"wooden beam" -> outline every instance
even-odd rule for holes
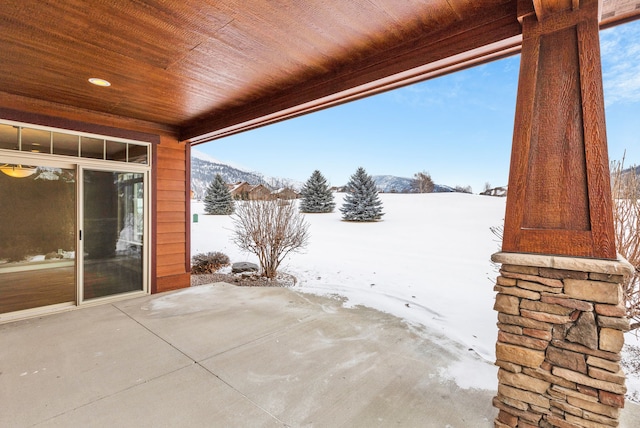
[[[539,21],[544,20],[547,16],[552,15],[557,12],[565,11],[578,8],[579,0],[533,0],[533,4],[536,15]]]
[[[96,111],[83,109],[67,105],[22,96],[0,91],[0,110],[7,112],[21,112],[25,115],[40,115],[44,117],[56,118],[57,123],[48,123],[47,126],[55,126],[63,128],[74,129],[64,125],[64,121],[76,121],[86,123],[90,123],[121,130],[133,130],[149,134],[158,134],[178,136],[178,129],[170,126]],[[0,114],[0,118],[16,120],[21,120],[8,113],[4,115]],[[134,136],[122,137],[124,138],[141,139]],[[106,134],[115,136],[121,135]]]
[[[540,20],[538,14],[524,16],[522,53],[505,224],[503,251],[590,257],[608,259],[616,258],[608,161],[599,45],[598,0],[583,0],[578,10],[549,8],[544,11],[544,19]]]
[[[387,51],[381,52],[345,66],[340,70],[309,80],[268,97],[264,97],[249,105],[244,104],[235,108],[224,108],[184,126],[180,138],[197,144],[270,123],[318,110],[341,103],[398,87],[474,65],[486,61],[519,52],[521,28],[516,19],[515,3],[505,3],[483,11],[476,19],[476,25],[470,29],[466,22],[451,26],[436,33],[430,33]]]

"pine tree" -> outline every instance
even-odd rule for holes
[[[222,215],[228,215],[233,213],[235,208],[233,199],[227,186],[220,174],[216,174],[215,178],[208,186],[204,200],[205,204],[205,211],[207,214]]]
[[[349,183],[347,185],[347,194],[345,197],[343,206],[340,209],[343,215],[343,220],[350,221],[372,221],[379,220],[384,214],[382,211],[382,203],[378,197],[378,192],[372,177],[367,174],[363,167],[359,167],[355,174],[351,176]]]
[[[325,178],[318,170],[315,170],[307,181],[303,186],[300,193],[300,211],[306,213],[331,213],[335,207],[334,198]]]

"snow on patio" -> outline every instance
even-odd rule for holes
[[[449,367],[450,375],[461,387],[496,388],[495,369],[491,366],[495,360],[494,348],[497,335],[497,315],[493,310],[495,295],[493,289],[498,268],[491,263],[490,255],[500,250],[498,240],[489,227],[503,225],[505,198],[455,193],[436,193],[431,194],[379,194],[384,206],[382,221],[371,223],[343,222],[339,210],[344,194],[335,194],[336,211],[329,214],[305,214],[310,226],[310,240],[307,249],[287,258],[280,269],[295,276],[298,281],[295,288],[302,292],[345,297],[347,306],[365,305],[397,316],[424,334],[441,336],[442,341],[452,340],[485,360],[465,358],[457,365]],[[231,241],[233,226],[230,216],[204,215],[204,203],[193,201],[191,211],[199,216],[197,223],[192,223],[191,238],[192,255],[203,252],[220,251],[228,255],[233,262],[246,261],[257,263],[256,256],[240,251]],[[640,382],[637,377],[629,377],[628,384],[631,393],[640,390]],[[627,341],[636,345],[640,343],[636,337],[627,333]]]

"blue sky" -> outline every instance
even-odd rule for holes
[[[194,148],[221,161],[272,176],[290,178],[304,183],[315,169],[319,169],[332,185],[344,185],[359,166],[363,166],[370,175],[392,175],[408,177],[419,171],[428,171],[437,184],[472,186],[474,192],[481,192],[486,182],[494,186],[507,185],[519,65],[519,55],[470,69],[293,119],[197,146]],[[611,160],[620,160],[626,148],[626,164],[640,164],[640,20],[600,32],[601,43],[609,156]]]

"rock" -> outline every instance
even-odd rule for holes
[[[625,305],[621,303],[617,305],[595,304],[595,310],[597,314],[606,316],[617,317],[626,317],[626,310]]]
[[[599,391],[599,398],[602,403],[611,406],[620,408],[624,408],[625,399],[623,394],[615,394],[605,391]]]
[[[576,309],[582,311],[593,311],[595,306],[591,303],[580,300],[572,299],[564,297],[556,296],[545,295],[541,297],[541,302],[555,304],[569,308]],[[610,306],[608,305],[602,305],[605,306]]]
[[[259,268],[258,264],[247,262],[238,262],[232,264],[232,273],[254,272],[258,272]]]
[[[598,334],[595,319],[593,312],[583,312],[574,325],[568,331],[566,339],[571,342],[578,343],[587,347],[590,349],[598,349]]]
[[[545,409],[550,409],[550,404],[549,399],[542,395],[538,393],[522,390],[518,388],[514,388],[502,383],[498,387],[498,395],[500,395],[522,402],[535,405],[541,407]]]
[[[548,347],[549,341],[543,340],[521,335],[508,333],[503,331],[498,331],[498,341],[517,345],[532,349],[544,350]]]
[[[628,318],[623,318],[603,316],[598,316],[598,324],[600,327],[616,329],[620,330],[625,332],[630,330],[630,324]]]
[[[551,384],[549,382],[520,373],[513,373],[503,370],[499,370],[498,375],[498,379],[503,383],[507,385],[527,391],[536,392],[534,393],[542,394],[546,393]]]
[[[545,359],[545,355],[543,351],[535,350],[514,345],[497,342],[496,347],[496,359],[500,361],[504,361],[527,367],[536,368],[540,366]]]
[[[521,309],[521,315],[526,318],[537,320],[543,322],[554,324],[568,324],[571,320],[569,316],[565,316],[552,314],[544,312],[540,312],[523,309]]]
[[[591,378],[590,376],[579,373],[560,367],[553,367],[552,373],[557,376],[565,379],[569,381],[614,393],[624,395],[627,391],[626,386],[618,384]]]
[[[499,293],[496,297],[494,308],[496,311],[512,315],[519,315],[519,309],[520,299],[516,296]]]
[[[622,303],[622,290],[620,285],[615,283],[596,281],[582,280],[566,279],[564,282],[565,286],[564,291],[567,296],[580,300],[616,305]]]
[[[536,301],[523,300],[521,307],[528,310],[540,312],[544,312],[550,314],[561,315],[565,316],[571,314],[574,310],[573,308],[551,303],[547,303]]]
[[[594,367],[590,367],[588,373],[592,378],[621,384],[625,384],[626,377],[624,373],[621,369],[616,373],[612,373],[608,371],[598,368]]]
[[[616,353],[620,352],[624,344],[624,335],[622,331],[616,329],[606,328],[601,328],[600,333],[600,350]]]
[[[587,366],[584,355],[579,353],[550,346],[549,345],[546,355],[548,361],[557,366],[563,367],[578,372],[587,373]]]
[[[523,328],[522,330],[522,334],[539,339],[543,339],[544,340],[549,341],[552,339],[552,335],[549,331],[533,329],[529,328]]]
[[[616,373],[620,371],[620,362],[614,362],[593,356],[587,356],[587,363],[589,366],[596,367],[607,370],[612,373]]]

